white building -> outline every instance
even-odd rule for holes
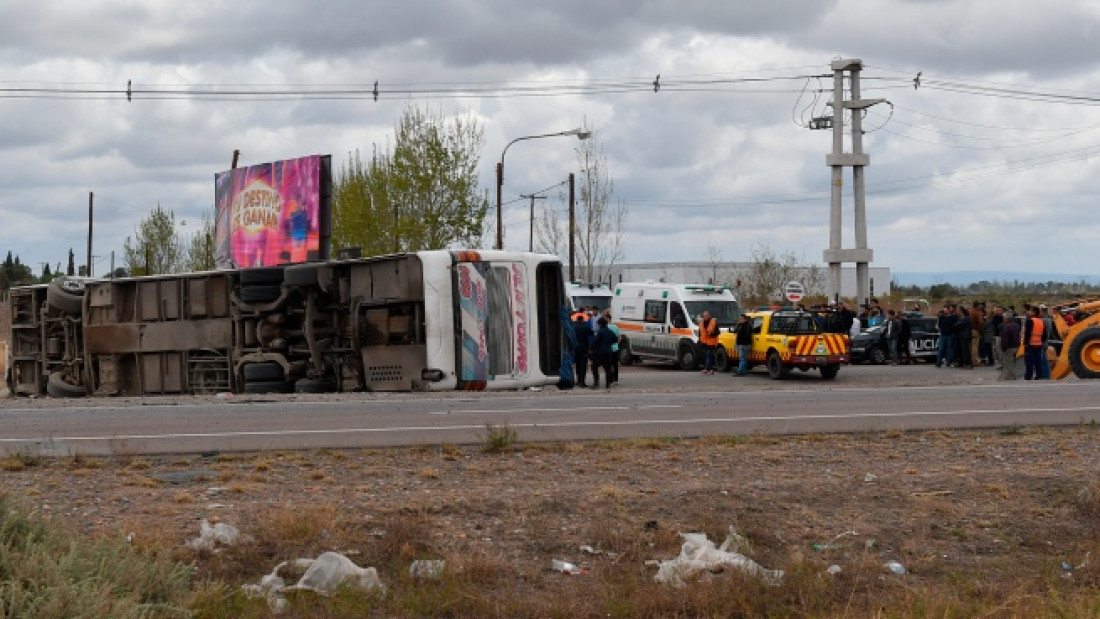
[[[746,281],[755,264],[748,262],[726,262],[716,263],[700,261],[694,262],[638,263],[613,265],[610,269],[603,267],[597,267],[600,281],[613,283],[622,282],[644,282],[650,280],[677,283],[720,284],[735,286],[738,280]],[[808,265],[802,268],[802,273],[794,276],[805,286],[807,296],[826,295],[828,288],[828,270],[826,266]],[[891,269],[884,267],[870,267],[869,271],[871,296],[888,296],[891,290]],[[855,265],[842,267],[840,293],[842,297],[852,299],[858,294]]]

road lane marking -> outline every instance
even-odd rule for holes
[[[979,409],[956,411],[924,411],[883,413],[782,415],[678,419],[586,421],[531,422],[509,423],[512,429],[526,429],[608,426],[628,426],[716,423],[741,423],[783,421],[788,422],[839,419],[874,419],[924,416],[929,417],[999,414],[1062,413],[1100,412],[1100,406],[1067,408],[989,409]],[[101,441],[247,437],[352,434],[377,434],[432,431],[484,430],[484,423],[440,426],[402,426],[375,428],[344,428],[323,430],[239,431],[215,433],[184,433],[84,436],[64,436],[9,438],[0,438],[0,443]],[[503,411],[486,411],[498,414]]]

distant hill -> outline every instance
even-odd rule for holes
[[[1050,282],[1075,283],[1082,282],[1093,286],[1100,285],[1100,275],[1091,275],[1056,273],[1025,273],[1010,271],[955,271],[951,272],[892,272],[892,278],[897,285],[927,287],[937,284],[950,284],[954,286],[963,286],[982,281],[1008,283],[1018,282],[1025,283],[1043,283]]]

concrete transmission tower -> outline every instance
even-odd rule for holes
[[[856,263],[857,303],[868,304],[870,296],[869,264],[873,257],[873,252],[867,245],[864,167],[870,164],[870,156],[862,152],[862,112],[871,106],[885,101],[885,99],[860,99],[860,73],[863,61],[857,59],[836,59],[831,64],[834,74],[832,131],[833,135],[833,148],[825,161],[831,168],[830,235],[828,249],[824,250],[824,261],[828,263],[830,272],[829,297],[833,302],[840,299],[842,263]],[[844,167],[851,167],[853,183],[855,248],[844,249],[842,245],[842,193]],[[844,128],[850,127],[851,152],[845,152]],[[845,99],[845,73],[848,73],[850,99]],[[817,128],[824,128],[819,120]]]

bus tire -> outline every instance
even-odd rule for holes
[[[677,362],[681,370],[691,371],[697,368],[698,360],[695,351],[695,347],[692,345],[681,345],[678,352]]]
[[[245,382],[284,381],[284,371],[281,364],[273,362],[261,362],[259,363],[249,363],[243,366],[242,373]]]
[[[297,286],[310,287],[317,286],[319,281],[318,276],[319,266],[314,264],[302,264],[285,267],[283,282],[291,286]]]
[[[716,371],[725,372],[730,370],[732,366],[729,354],[727,352],[724,346],[719,345],[715,353],[715,359]]]
[[[250,285],[241,288],[240,295],[241,300],[245,303],[266,303],[274,301],[280,297],[282,293],[281,285]]]
[[[65,289],[62,285],[64,278],[56,278],[49,283],[46,292],[46,301],[48,305],[64,313],[81,315],[83,306],[83,294],[76,294]]]
[[[293,384],[281,380],[276,381],[262,381],[246,382],[244,385],[244,392],[247,394],[262,394],[285,393],[289,393],[293,391]]]
[[[1100,378],[1100,327],[1089,327],[1076,336],[1070,346],[1068,354],[1070,368],[1078,378],[1087,379],[1093,379]]]
[[[787,378],[788,374],[788,370],[777,352],[773,350],[768,353],[766,364],[769,377],[775,380],[781,380]]]
[[[824,380],[830,380],[835,379],[838,374],[841,365],[833,363],[835,364],[829,364],[821,367],[820,370],[821,375]]]
[[[87,395],[86,388],[82,385],[79,386],[70,384],[64,380],[62,372],[52,372],[48,378],[46,388],[47,393],[50,397],[59,398],[66,398],[83,397]]]
[[[284,267],[258,267],[242,269],[239,272],[239,280],[243,288],[254,285],[264,285],[281,284],[284,279]]]
[[[332,393],[338,391],[336,380],[329,378],[314,379],[306,378],[302,378],[294,383],[294,392],[299,393],[313,394],[322,393]]]

